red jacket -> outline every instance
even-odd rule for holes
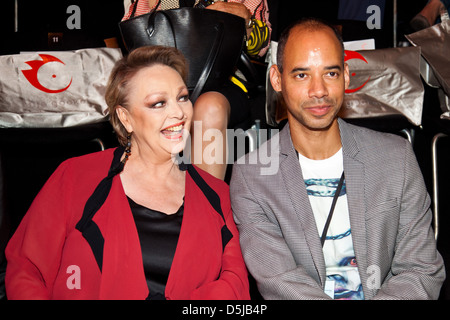
[[[107,199],[92,219],[99,228],[104,240],[101,270],[87,241],[75,227],[82,216],[85,205],[99,183],[107,175],[113,156],[114,148],[105,151],[67,160],[53,173],[36,198],[6,248],[7,266],[5,281],[8,299],[144,299],[149,295],[144,273],[141,249],[134,221],[119,175],[114,176]],[[220,205],[228,228],[233,236],[223,251],[221,231],[225,221],[211,205],[200,188],[186,171],[185,207],[179,239],[165,291],[166,299],[249,299],[249,288],[246,268],[241,253],[238,234],[232,215],[227,184],[198,169],[201,178],[220,196]]]

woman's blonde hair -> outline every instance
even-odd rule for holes
[[[116,111],[116,107],[121,106],[128,109],[128,94],[130,90],[129,85],[130,81],[135,75],[139,71],[144,68],[152,66],[157,64],[169,66],[178,72],[185,83],[187,82],[188,68],[187,61],[181,52],[175,48],[171,47],[157,46],[148,46],[135,49],[116,63],[110,75],[106,89],[105,98],[109,111],[110,121],[117,135],[119,143],[126,146],[128,133],[118,117]]]

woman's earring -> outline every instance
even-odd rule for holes
[[[125,152],[125,156],[123,160],[121,161],[124,163],[126,162],[131,154],[131,134],[130,132],[127,136],[127,142]]]

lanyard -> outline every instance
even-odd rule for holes
[[[333,200],[328,217],[323,230],[321,238],[321,243],[322,247],[323,247],[326,237],[326,236],[331,220],[334,210],[337,200],[339,196],[345,179],[344,173],[343,171],[338,185],[334,195]]]

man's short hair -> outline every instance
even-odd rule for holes
[[[314,31],[326,28],[330,28],[334,33],[341,46],[342,50],[342,64],[344,64],[344,58],[345,54],[343,41],[342,37],[340,33],[336,28],[336,27],[324,20],[317,18],[303,18],[289,25],[282,33],[278,42],[277,55],[277,65],[280,72],[284,71],[283,70],[283,60],[284,50],[288,39],[292,29],[298,27],[302,27],[309,31]]]

